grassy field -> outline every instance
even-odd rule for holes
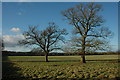
[[[87,63],[85,64],[80,63],[80,56],[49,56],[49,61],[51,62],[44,62],[44,56],[13,56],[3,57],[3,79],[7,80],[11,80],[9,79],[12,78],[12,80],[25,80],[23,79],[30,80],[45,79],[50,80],[48,79],[57,80],[55,79],[60,80],[62,79],[67,80],[73,80],[71,79],[80,80],[84,79],[89,80],[104,80],[102,79],[109,80],[116,80],[119,78],[118,71],[118,64],[119,66],[118,59],[118,55],[87,55],[86,57]]]

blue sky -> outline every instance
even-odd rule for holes
[[[2,5],[2,18],[3,34],[3,38],[5,38],[6,46],[6,50],[13,50],[20,51],[18,50],[27,51],[28,49],[27,47],[25,50],[25,48],[21,46],[15,45],[15,42],[20,39],[24,39],[23,38],[21,35],[23,31],[27,30],[27,29],[29,25],[39,25],[39,27],[41,30],[48,26],[48,23],[51,22],[55,22],[61,28],[66,28],[68,32],[71,33],[73,26],[70,25],[66,22],[68,21],[63,20],[64,18],[64,16],[62,16],[61,11],[62,11],[75,6],[75,5],[81,3],[79,2],[25,2],[27,3],[22,2],[18,2],[14,3],[10,2],[3,2]],[[118,3],[116,2],[97,2],[97,4],[99,4],[103,5],[103,11],[101,12],[100,13],[106,21],[103,26],[108,27],[114,34],[114,35],[110,41],[110,45],[114,47],[112,48],[115,50],[117,50],[118,40]],[[68,38],[72,35],[70,34],[67,37]],[[13,44],[15,46],[9,46]]]
[[[99,2],[119,2],[119,0],[2,0],[2,2],[94,2],[92,1]]]

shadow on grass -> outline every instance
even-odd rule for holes
[[[14,64],[15,63],[10,62],[9,58],[6,56],[4,56],[2,62],[2,80],[23,80],[25,78],[20,76],[23,74],[19,73],[17,72],[21,70],[19,67],[15,67]]]
[[[85,60],[88,61],[101,62],[105,62],[118,63],[120,62],[120,59],[102,59],[98,60]],[[49,60],[49,62],[80,62],[80,60]],[[6,61],[6,60],[2,62],[6,62],[6,63],[9,62],[46,62],[44,61],[10,61],[8,60]]]
[[[79,62],[81,60],[53,60],[49,59],[49,62]],[[47,62],[44,60],[40,61],[38,60],[34,61],[36,60],[32,60],[26,61],[28,60],[22,61],[23,60],[19,61],[10,61],[6,60],[8,61],[4,60],[3,62]]]
[[[79,60],[64,60],[60,61],[50,60],[48,62],[79,62]],[[10,61],[13,62],[45,62],[47,61]],[[3,61],[6,62],[10,62],[8,61]]]
[[[85,61],[90,61],[103,62],[107,62],[116,63],[120,63],[120,59],[101,59],[103,60],[99,59],[101,60],[87,60]]]

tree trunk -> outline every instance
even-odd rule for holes
[[[81,55],[82,60],[81,61],[82,63],[86,63],[85,56],[85,40],[86,38],[84,36],[82,43],[82,57]]]
[[[48,53],[46,53],[45,56],[45,61],[48,62],[49,62],[48,59]]]
[[[81,59],[82,57],[81,61],[82,63],[86,63],[85,56],[86,55],[82,55]]]

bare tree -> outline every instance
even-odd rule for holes
[[[4,47],[4,42],[2,38],[0,36],[0,51],[3,51],[5,46]]]
[[[0,53],[2,50],[2,40],[0,38]]]
[[[20,44],[35,45],[39,46],[44,52],[45,54],[45,59],[47,63],[48,61],[48,54],[52,51],[58,49],[60,49],[59,45],[58,47],[57,44],[59,41],[64,41],[64,35],[66,35],[67,34],[65,29],[58,29],[56,25],[54,24],[56,23],[50,23],[48,27],[44,30],[42,31],[38,30],[37,26],[30,26],[28,31],[25,31],[23,34],[25,38],[25,39],[19,42]]]
[[[103,41],[103,39],[105,40],[109,35],[110,37],[112,33],[111,32],[108,28],[104,27],[102,27],[102,25],[104,21],[102,17],[103,16],[100,16],[98,12],[100,12],[102,10],[102,6],[98,4],[92,3],[88,3],[84,4],[82,3],[72,8],[70,8],[64,11],[62,11],[63,17],[64,15],[67,21],[68,19],[69,24],[73,25],[74,27],[74,33],[77,35],[71,39],[74,41],[75,44],[73,45],[77,47],[81,50],[82,56],[82,62],[85,63],[86,63],[85,56],[85,51],[92,48],[93,49],[100,49],[100,46],[102,46],[107,43]]]

